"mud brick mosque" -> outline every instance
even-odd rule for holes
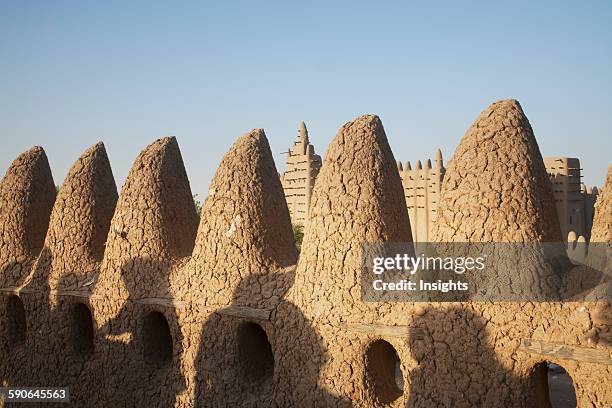
[[[410,216],[422,204],[406,202],[406,176],[428,170],[436,184],[436,216],[429,218],[428,238],[436,242],[560,242],[564,240],[551,181],[529,122],[517,101],[504,99],[486,108],[467,131],[445,169],[440,155],[432,165],[398,168],[379,117],[364,115],[343,125],[320,162],[309,144],[305,126],[294,149],[309,159],[304,172],[318,175],[306,201],[286,201],[287,174],[281,184],[264,131],[258,128],[240,137],[221,161],[198,219],[176,138],[158,139],[139,153],[119,195],[103,143],[95,144],[76,161],[57,193],[44,149],[35,146],[15,159],[0,184],[0,383],[4,386],[68,386],[73,407],[548,407],[547,361],[560,365],[571,375],[579,407],[612,407],[611,310],[605,282],[594,290],[591,301],[561,302],[512,302],[394,303],[361,301],[361,246],[362,242],[410,242],[414,239]],[[589,242],[612,243],[612,167],[595,205]],[[288,203],[305,221],[305,235],[299,260],[294,246]],[[524,279],[527,272],[517,266],[515,279]]]
[[[562,234],[567,243],[589,240],[594,216],[594,205],[599,191],[597,187],[588,187],[583,184],[579,158],[557,157],[546,157],[544,161],[553,189]],[[433,237],[431,233],[436,221],[437,207],[440,197],[445,171],[441,149],[437,149],[433,166],[430,159],[426,159],[423,165],[419,159],[413,169],[410,162],[396,162],[404,190],[411,226],[413,239],[417,242],[429,242]],[[281,180],[293,224],[305,225],[314,185],[321,166],[321,157],[315,154],[314,146],[310,142],[305,123],[301,121],[298,132],[298,138],[287,152],[286,169],[281,176]]]

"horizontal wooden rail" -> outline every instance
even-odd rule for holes
[[[247,307],[234,305],[230,305],[230,306],[223,308],[215,310],[215,312],[224,315],[237,317],[250,319],[265,320],[270,320],[271,310]]]
[[[349,331],[362,334],[382,336],[393,337],[411,338],[412,339],[420,340],[424,338],[425,334],[423,329],[402,325],[395,326],[389,325],[357,323],[345,323],[340,326]]]
[[[187,304],[187,302],[179,300],[172,298],[143,298],[139,299],[132,300],[139,304],[156,305],[168,307],[180,308],[184,308]]]
[[[256,308],[234,305],[207,305],[197,302],[192,303],[196,308],[205,309],[212,313],[249,319],[264,320],[270,320],[272,311],[268,309]],[[162,307],[183,308],[187,306],[191,303],[177,299],[153,297],[151,298],[127,299],[138,304],[164,306]],[[69,296],[87,299],[100,299],[101,295],[94,295],[90,292],[86,290],[50,290],[49,293],[58,296]],[[42,293],[42,291],[33,289],[14,287],[0,288],[0,292],[16,294],[25,293]]]
[[[555,343],[546,342],[528,339],[522,339],[519,349],[524,352],[535,354],[558,359],[564,359],[601,364],[612,365],[612,360],[610,351],[599,349]]]
[[[35,293],[39,292],[37,290],[23,287],[7,287],[5,288],[0,288],[0,292],[17,294],[24,293]]]
[[[91,292],[87,291],[80,290],[64,291],[58,291],[54,290],[50,292],[52,293],[61,296],[70,296],[88,299],[92,297]]]

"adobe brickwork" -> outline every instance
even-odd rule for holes
[[[343,125],[327,150],[312,196],[299,260],[294,246],[289,210],[264,130],[255,129],[239,138],[221,161],[198,219],[177,139],[170,137],[155,141],[140,153],[118,195],[108,158],[101,142],[88,149],[71,168],[57,195],[44,151],[36,147],[17,157],[0,185],[0,283],[0,383],[4,386],[69,386],[72,406],[250,407],[257,406],[300,407],[517,407],[548,406],[545,361],[562,365],[572,378],[579,407],[609,407],[612,403],[611,372],[610,302],[366,302],[362,300],[362,243],[409,243],[413,240],[401,178],[380,117],[365,114]],[[507,100],[494,103],[481,114],[467,132],[448,165],[440,194],[434,237],[439,242],[562,242],[552,191],[533,131],[518,102]],[[612,243],[611,173],[596,207],[592,239]],[[529,265],[518,265],[508,279],[519,280],[530,276]]]

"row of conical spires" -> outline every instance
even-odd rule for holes
[[[274,272],[296,262],[289,217],[270,149],[263,131],[258,128],[240,138],[223,159],[215,175],[198,224],[188,182],[175,138],[163,138],[148,146],[137,158],[118,198],[103,145],[95,145],[74,164],[57,197],[46,157],[41,147],[30,150],[15,161],[0,185],[0,245],[0,278],[2,287],[20,285],[22,281],[7,281],[6,269],[19,264],[16,275],[25,273],[21,266],[39,253],[43,244],[50,257],[40,256],[37,263],[59,261],[51,270],[53,275],[74,274],[73,285],[85,286],[88,270],[69,270],[61,261],[73,256],[74,264],[103,262],[95,291],[105,292],[102,302],[114,303],[98,312],[108,314],[97,320],[101,325],[121,306],[122,286],[136,299],[159,297],[163,276],[156,268],[156,263],[175,262],[170,278],[174,296],[193,296],[195,300],[217,306],[228,303],[266,305],[254,295],[280,300],[284,294]],[[361,302],[360,291],[363,262],[360,243],[367,242],[405,242],[411,240],[410,225],[399,175],[380,118],[366,114],[344,125],[330,145],[313,194],[312,205],[294,283],[286,297],[286,316],[303,313],[309,323],[325,327],[317,332],[329,349],[325,361],[307,360],[303,364],[325,364],[314,384],[327,383],[332,393],[360,401],[370,397],[353,378],[363,376],[363,351],[373,336],[360,336],[340,328],[343,323],[406,325],[415,314],[410,305]],[[517,101],[500,101],[484,111],[463,138],[451,162],[443,188],[435,239],[442,242],[532,242],[561,240],[552,194],[535,137]],[[593,235],[610,241],[612,168],[597,210]],[[293,321],[274,315],[277,330],[273,345],[287,348],[279,365],[289,361],[301,332],[292,331]],[[236,290],[247,277],[271,276],[272,282],[256,280],[240,298]],[[412,361],[405,339],[397,340],[398,353],[404,362]],[[507,348],[519,343],[516,337],[491,346]],[[103,255],[90,249],[104,240]],[[146,259],[140,269],[134,268],[134,258]],[[486,161],[490,153],[508,160]],[[286,384],[302,386],[297,376]],[[517,365],[527,357],[515,352]],[[542,309],[541,315],[559,312]],[[317,367],[301,371],[319,373]],[[363,405],[375,406],[375,401],[366,401]],[[50,265],[38,265],[47,271]],[[518,267],[515,274],[525,273]]]
[[[177,142],[174,137],[159,139],[143,150],[135,161],[118,196],[110,165],[103,143],[98,143],[87,150],[71,168],[56,197],[55,186],[44,149],[35,147],[20,155],[9,168],[0,186],[1,209],[0,218],[0,287],[13,287],[36,282],[37,271],[20,265],[30,264],[38,257],[36,268],[41,276],[52,270],[49,282],[52,286],[58,283],[61,275],[71,274],[68,284],[75,290],[91,280],[93,271],[103,262],[98,288],[116,288],[130,272],[124,270],[126,262],[138,258],[168,263],[191,255],[204,269],[232,271],[239,277],[238,270],[246,267],[262,271],[279,269],[295,263],[296,256],[287,206],[264,130],[256,129],[239,139],[222,161],[211,183],[210,193],[203,206],[200,221],[197,216],[189,184]],[[155,271],[151,270],[141,286],[154,288]],[[232,256],[218,250],[220,246],[232,251]],[[202,278],[209,286],[210,280]]]
[[[58,259],[68,256],[75,261],[71,269],[81,265],[92,265],[101,259],[103,248],[110,257],[146,256],[161,259],[190,256],[206,248],[207,237],[216,236],[209,231],[196,234],[198,222],[191,197],[191,193],[176,139],[166,138],[155,142],[138,157],[117,201],[117,194],[106,152],[102,143],[97,144],[83,154],[70,171],[56,200],[53,181],[44,150],[38,146],[21,155],[11,166],[2,182],[2,240],[1,264],[18,263],[39,253],[47,234],[45,247],[62,249],[51,258]],[[246,139],[263,146],[245,148],[238,158],[231,160],[228,171],[219,170],[211,186],[211,194],[206,203],[212,203],[224,188],[243,184],[232,175],[238,170],[243,174],[252,166],[261,166],[262,151],[270,150],[262,130]],[[233,217],[227,218],[227,209],[214,217],[221,217],[226,228],[214,239],[216,243],[226,235],[233,236],[235,230],[245,231],[244,213],[237,211]],[[547,216],[534,221],[547,223],[546,231],[534,232],[533,238],[559,239],[554,220]],[[264,206],[256,203],[271,195],[261,190],[260,194],[247,201],[252,208],[262,208],[260,217],[271,218],[263,213],[271,206],[277,206],[276,199]],[[457,213],[457,208],[445,208],[442,196],[438,229],[444,227],[445,219],[455,219],[454,215],[446,217],[446,212]],[[275,191],[274,195],[282,196],[282,189],[277,185],[265,187]],[[542,207],[542,203],[535,202],[525,210],[534,211]],[[453,234],[465,229],[465,221],[462,226],[452,227]],[[266,166],[273,170],[273,160],[268,156]],[[441,154],[438,150],[437,158],[441,161]],[[249,197],[240,192],[236,196]],[[110,229],[108,240],[105,232]],[[262,170],[252,169],[257,174]],[[205,211],[211,204],[205,204]],[[259,221],[252,221],[260,227]],[[193,252],[194,243],[197,251]]]
[[[442,153],[440,149],[437,149],[434,161],[434,165],[432,168],[432,163],[429,158],[425,161],[425,165],[423,166],[420,159],[417,161],[415,169],[419,170],[424,169],[431,169],[433,168],[439,170],[444,168]],[[397,166],[399,171],[407,170],[408,171],[412,170],[411,162],[407,161],[403,165],[401,161],[397,161]]]
[[[145,204],[144,197],[151,195],[150,203],[164,202],[157,211],[163,215],[145,220],[145,226],[150,225],[162,232],[165,238],[157,242],[149,242],[138,251],[149,249],[162,257],[171,256],[180,257],[190,255],[197,229],[197,221],[186,174],[175,138],[165,138],[155,142],[141,153],[125,183],[111,229],[112,236],[119,236],[118,243],[139,239],[148,233],[141,228],[131,229],[129,217]],[[11,257],[16,262],[38,253],[42,247],[52,206],[55,199],[55,188],[44,150],[36,146],[18,157],[7,171],[1,186],[3,205],[1,222],[3,230],[1,262],[6,264]],[[117,199],[116,189],[103,143],[98,143],[83,154],[70,171],[62,186],[56,204],[54,219],[63,216],[64,212],[73,212],[73,226],[66,227],[66,217],[62,219],[61,228],[51,228],[49,240],[66,242],[67,237],[91,237],[93,247],[89,250],[83,242],[75,242],[73,253],[78,253],[81,249],[90,258],[86,264],[99,259],[105,238],[104,225],[109,224]],[[225,183],[236,183],[229,172],[218,182],[213,182],[211,196],[215,196],[215,189],[221,189]],[[243,163],[258,163],[255,159],[261,155],[261,149],[246,153],[250,158]],[[436,163],[442,163],[442,155],[439,149],[436,154]],[[266,138],[261,130],[257,140]],[[168,222],[161,219],[167,216],[174,221]],[[429,159],[424,168],[432,168]],[[416,168],[422,168],[419,161]],[[411,168],[408,162],[405,169]]]

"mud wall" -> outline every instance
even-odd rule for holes
[[[381,120],[367,114],[343,125],[329,147],[312,194],[311,207],[299,261],[294,247],[289,212],[264,130],[256,129],[239,138],[220,163],[198,221],[186,173],[176,138],[157,139],[138,156],[118,196],[104,144],[95,144],[72,166],[57,195],[44,151],[35,147],[17,158],[0,184],[0,290],[0,380],[4,386],[69,386],[73,406],[246,406],[388,406],[392,407],[547,406],[542,362],[551,361],[566,367],[574,382],[579,407],[603,407],[612,405],[610,351],[610,305],[606,302],[494,302],[416,303],[362,302],[361,297],[361,243],[410,242],[412,238],[400,177]],[[485,110],[468,130],[447,168],[434,235],[439,242],[562,242],[550,186],[535,137],[518,101],[498,101]],[[597,205],[592,239],[611,243],[610,175]],[[521,279],[529,272],[518,266],[512,279]],[[549,351],[559,344],[568,352]]]

